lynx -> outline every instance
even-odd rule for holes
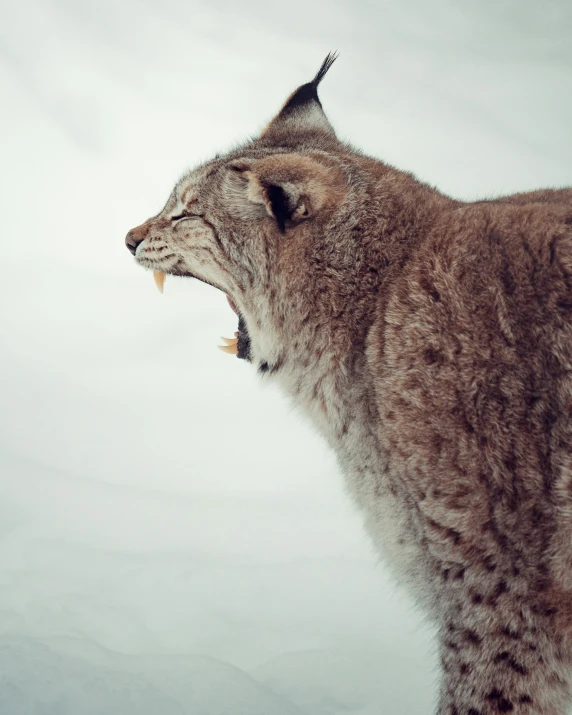
[[[323,109],[316,89],[336,57],[329,55],[312,81],[299,87],[256,139],[191,171],[178,182],[161,212],[127,234],[126,243],[140,265],[155,272],[160,284],[165,274],[198,278],[224,292],[239,318],[239,329],[224,348],[253,364],[264,380],[276,381],[333,447],[350,493],[363,514],[368,533],[397,578],[437,622],[442,673],[438,710],[439,715],[491,715],[495,713],[564,715],[570,702],[572,654],[572,189],[544,190],[470,203],[456,200],[339,140]]]

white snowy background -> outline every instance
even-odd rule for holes
[[[436,696],[436,660],[432,632],[404,594],[394,588],[368,542],[330,454],[312,430],[278,393],[259,384],[249,366],[216,350],[220,335],[232,335],[237,322],[221,294],[197,282],[168,279],[163,297],[124,248],[124,233],[160,209],[183,170],[258,132],[295,87],[311,78],[330,49],[341,51],[319,94],[339,136],[460,198],[476,198],[541,187],[572,184],[572,6],[567,0],[536,2],[510,0],[275,3],[183,0],[3,0],[0,9],[0,396],[0,715],[421,715],[431,712]]]

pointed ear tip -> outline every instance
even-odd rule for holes
[[[333,64],[339,56],[338,52],[334,50],[329,52],[313,80],[311,84],[317,87],[323,79]]]
[[[331,51],[327,55],[313,80],[298,87],[289,97],[276,116],[261,133],[259,139],[265,139],[272,135],[282,123],[290,121],[293,116],[304,110],[308,111],[317,106],[320,111],[310,118],[308,129],[312,129],[311,123],[316,124],[315,129],[324,130],[329,134],[336,136],[324,113],[317,91],[319,85],[339,55],[338,51]]]

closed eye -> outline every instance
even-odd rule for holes
[[[174,216],[171,217],[171,221],[175,222],[176,221],[187,218],[200,218],[201,216],[197,214],[193,214],[187,211],[183,211],[181,214]]]

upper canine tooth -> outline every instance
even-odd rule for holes
[[[154,280],[157,287],[160,292],[163,293],[164,288],[165,276],[166,278],[165,273],[158,271],[154,271],[153,274]]]
[[[227,338],[223,336],[221,336],[221,338],[226,344],[227,345],[236,345],[238,341],[238,336],[234,338]]]

